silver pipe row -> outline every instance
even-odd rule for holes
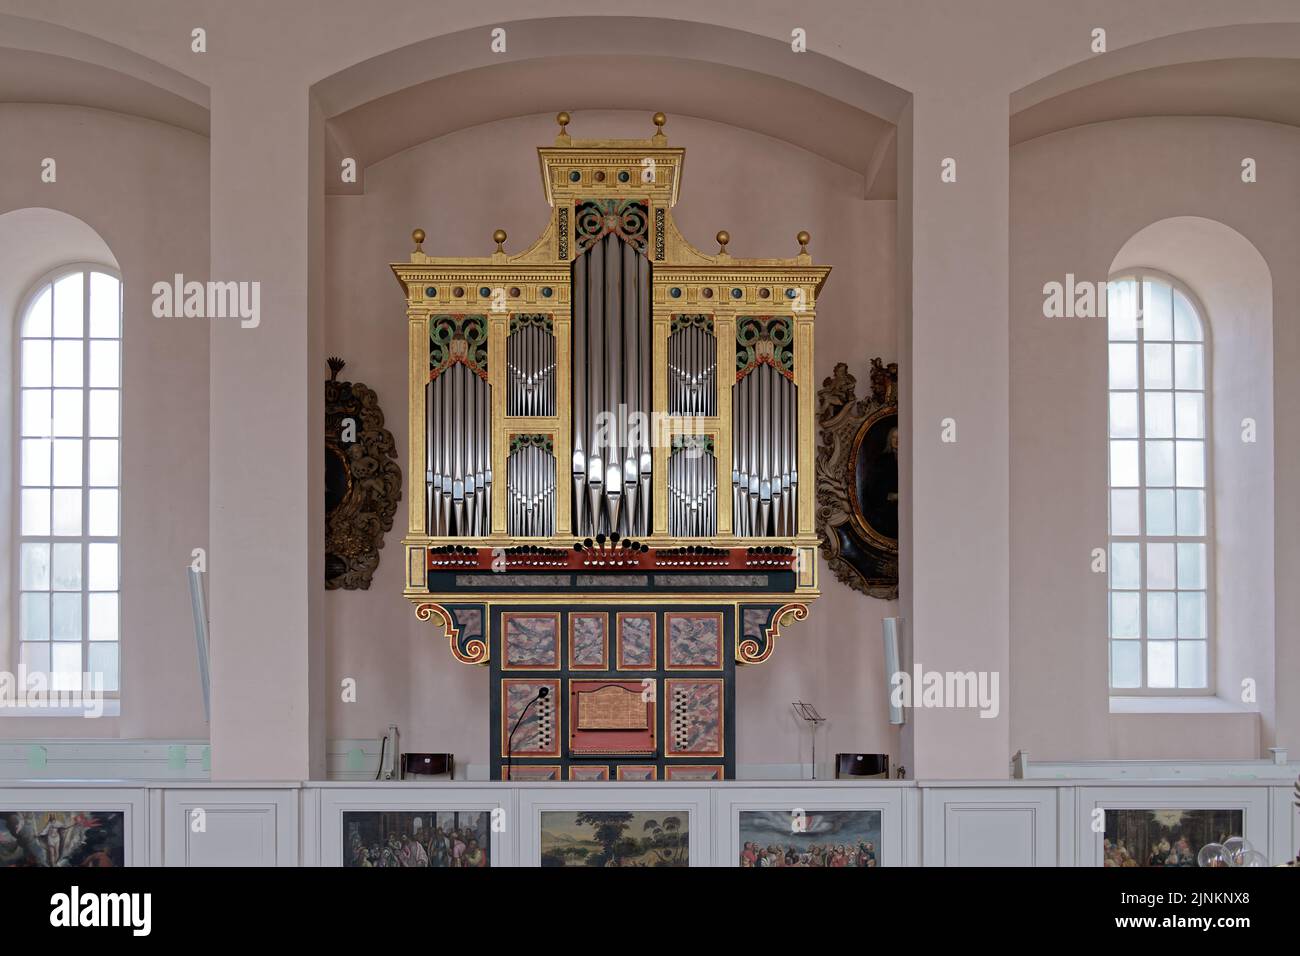
[[[491,386],[463,364],[457,363],[447,368],[426,386],[427,523],[432,536],[482,536],[489,534],[493,477],[491,467]]]
[[[670,336],[668,344],[668,357],[671,385],[669,398],[670,414],[686,416],[710,416],[715,414],[716,400],[715,376],[716,362],[715,337],[702,327],[690,325],[679,329]]]
[[[573,295],[573,507],[574,534],[590,536],[614,532],[624,535],[649,534],[652,461],[649,430],[651,357],[650,263],[633,248],[610,233],[574,262]],[[634,428],[634,415],[644,424]]]
[[[535,445],[522,445],[507,458],[507,472],[509,501],[508,514],[508,532],[513,536],[553,536],[555,532],[556,497],[556,461],[554,455]]]
[[[553,416],[555,412],[554,374],[555,368],[555,340],[553,335],[540,325],[531,324],[518,327],[507,339],[507,364],[509,383],[508,416]]]
[[[797,387],[769,363],[758,365],[733,387],[733,524],[736,535],[747,537],[786,537],[795,534],[798,473],[796,461],[796,429]]]
[[[669,459],[668,485],[669,493],[669,534],[678,537],[709,537],[717,534],[717,500],[716,461],[714,455],[705,451],[682,446]]]

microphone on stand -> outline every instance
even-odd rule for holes
[[[549,687],[543,686],[538,691],[527,703],[512,727],[508,740],[506,760],[506,778],[509,779],[511,775],[513,748],[513,738],[516,731],[531,707],[540,700],[546,698],[549,694]]]

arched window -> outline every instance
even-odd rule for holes
[[[17,467],[18,503],[17,607],[20,659],[27,671],[49,673],[51,689],[74,694],[93,690],[101,675],[104,696],[115,697],[119,689],[119,621],[120,411],[122,306],[120,278],[102,267],[69,266],[42,280],[26,300],[19,320],[19,415]],[[82,676],[96,675],[87,687]]]
[[[1114,277],[1108,285],[1109,371],[1109,610],[1110,686],[1113,693],[1209,693],[1212,668],[1212,526],[1209,457],[1208,328],[1191,292],[1169,276],[1145,270]]]

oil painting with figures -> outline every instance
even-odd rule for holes
[[[1106,809],[1103,853],[1104,867],[1197,867],[1200,850],[1208,843],[1222,843],[1230,837],[1242,835],[1244,812],[1239,809],[1124,809]]]
[[[541,867],[685,867],[689,865],[689,815],[687,811],[542,811],[541,816]]]
[[[489,867],[491,863],[490,813],[486,811],[453,811],[440,810],[427,812],[389,811],[359,811],[343,813],[344,867],[467,868]]]
[[[86,812],[55,810],[51,811],[0,811],[0,867],[121,867],[125,865],[124,812]]]
[[[807,868],[874,867],[879,866],[881,839],[881,810],[837,810],[813,812],[795,811],[741,811],[739,815],[739,865],[744,868],[789,867]]]

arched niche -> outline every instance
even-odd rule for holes
[[[1263,736],[1270,740],[1273,732],[1275,662],[1273,384],[1274,380],[1272,272],[1260,251],[1240,232],[1216,220],[1193,215],[1162,219],[1139,230],[1122,245],[1111,264],[1111,275],[1138,269],[1153,269],[1177,278],[1194,292],[1203,309],[1212,349],[1210,379],[1215,569],[1215,685],[1219,697],[1232,705],[1260,711]],[[1242,701],[1243,680],[1256,686],[1255,701]]]
[[[97,265],[121,271],[116,257],[97,231],[81,219],[51,208],[29,207],[0,214],[0,248],[6,251],[0,258],[0,326],[4,336],[0,350],[0,447],[4,461],[11,463],[17,424],[17,357],[16,338],[19,313],[36,284],[57,267],[75,263]],[[0,582],[0,621],[15,621],[13,605],[13,563],[15,468],[0,468],[0,542]],[[4,627],[0,642],[0,667],[10,666],[12,628]]]
[[[866,198],[894,197],[896,123],[910,97],[905,90],[812,50],[792,57],[789,43],[731,28],[673,20],[627,17],[556,17],[501,24],[508,42],[506,52],[494,55],[480,29],[433,37],[378,55],[320,80],[311,89],[326,119],[326,180],[328,193],[360,192],[365,168],[413,146],[477,124],[565,109],[575,113],[624,109],[692,116],[758,132],[793,144],[867,176]],[[345,183],[337,173],[344,158],[357,160],[358,183]]]

